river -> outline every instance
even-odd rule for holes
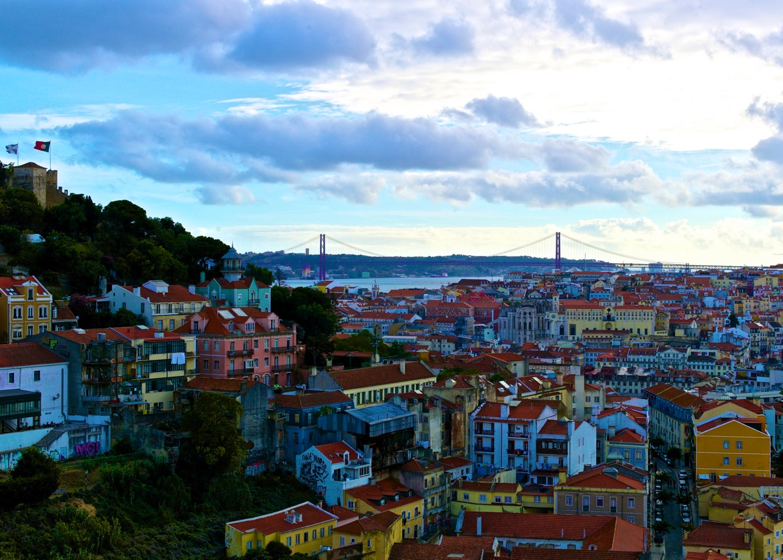
[[[333,281],[343,285],[370,289],[377,281],[380,291],[385,293],[393,289],[417,288],[430,289],[437,289],[442,286],[458,282],[462,277],[406,277],[404,278],[394,277],[388,278],[358,278],[336,279]],[[318,280],[287,279],[286,284],[292,287],[309,287],[316,284]],[[502,280],[502,278],[496,277],[479,277],[464,277],[467,278],[485,278],[489,280]]]

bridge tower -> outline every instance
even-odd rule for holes
[[[555,269],[560,271],[561,267],[561,232],[556,232],[555,239]]]
[[[319,256],[319,280],[322,281],[326,280],[326,234],[319,234],[319,245],[320,249]]]

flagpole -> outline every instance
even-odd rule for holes
[[[48,148],[49,147],[50,163],[50,167],[49,169],[51,172],[52,168],[52,159],[51,146],[51,142],[50,140]]]

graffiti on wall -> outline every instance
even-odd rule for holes
[[[245,469],[245,476],[257,476],[263,473],[267,470],[267,464],[264,462],[253,462],[255,463],[248,464]]]
[[[316,493],[322,496],[326,495],[327,490],[325,482],[329,473],[328,468],[324,460],[316,454],[311,453],[302,457],[301,467],[299,474],[300,481],[314,489]]]
[[[75,455],[80,456],[92,456],[96,455],[100,453],[100,442],[96,441],[86,442],[87,443],[78,444],[75,446],[74,451]]]

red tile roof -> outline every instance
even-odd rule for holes
[[[36,286],[36,295],[45,295],[49,293],[35,276],[13,276],[11,277],[0,277],[0,290],[7,292],[12,289],[17,293],[12,295],[26,295],[24,291],[27,288],[22,285],[28,282],[33,282]],[[21,289],[15,289],[19,287]]]
[[[340,391],[319,391],[309,390],[303,393],[294,395],[288,394],[277,394],[274,399],[278,408],[286,408],[303,409],[343,403],[352,402],[350,398]]]
[[[346,443],[341,441],[315,446],[315,448],[321,453],[333,464],[337,464],[345,462],[345,455],[348,454],[349,461],[353,461],[358,460],[360,456],[358,452]]]
[[[494,537],[455,537],[443,536],[438,544],[423,544],[407,541],[395,544],[392,548],[389,560],[480,560],[494,557],[493,549]]]
[[[461,457],[444,457],[439,460],[440,464],[447,470],[468,466],[473,464],[472,461],[466,459]]]
[[[363,501],[372,508],[380,512],[384,511],[421,500],[422,497],[409,488],[393,478],[388,478],[377,482],[374,484],[370,484],[345,490],[345,492],[355,498]],[[383,506],[374,502],[386,497],[386,502]],[[394,497],[399,494],[399,500],[395,501]]]
[[[67,363],[67,359],[60,356],[43,345],[36,342],[23,342],[12,344],[4,344],[0,345],[0,368]]]
[[[285,533],[293,531],[299,531],[304,528],[338,519],[334,515],[308,502],[304,502],[290,508],[262,516],[229,522],[228,525],[244,533],[256,531],[266,535],[277,533]],[[292,523],[286,520],[286,516],[290,511],[302,515],[301,522],[297,523]]]
[[[586,548],[588,542],[597,546],[599,550],[613,550],[635,552],[643,552],[647,541],[647,530],[618,518],[606,516],[585,516],[554,514],[515,513],[495,512],[474,512],[466,511],[463,524],[463,535],[474,536],[476,532],[477,518],[482,518],[482,535],[512,538],[521,538],[535,540],[564,540],[583,541]]]
[[[705,400],[667,384],[663,383],[645,389],[645,391],[664,399],[682,408],[690,408],[695,409],[707,404]]]
[[[641,557],[639,553],[633,552],[607,551],[589,550],[582,549],[578,550],[543,548],[513,547],[511,557],[512,560],[639,560]]]
[[[765,486],[783,486],[783,478],[769,477],[756,477],[736,475],[732,475],[720,481],[719,485],[724,487],[737,488],[747,487],[752,488],[759,488]]]
[[[556,487],[573,487],[603,489],[632,489],[641,491],[645,489],[644,483],[634,478],[629,477],[619,473],[614,469],[615,474],[608,474],[607,471],[611,472],[608,467],[603,468],[599,467],[570,477],[563,483],[557,485]]]
[[[188,288],[179,285],[169,284],[166,292],[163,293],[157,292],[143,286],[139,286],[139,293],[141,297],[147,299],[152,303],[168,303],[191,302],[197,302],[208,303],[209,301],[206,297],[190,292]],[[135,288],[132,286],[123,286],[124,289],[132,293]]]
[[[728,560],[729,556],[722,554],[710,549],[706,551],[702,552],[688,552],[684,560]]]
[[[641,435],[634,431],[628,428],[624,428],[619,430],[614,437],[609,439],[610,442],[615,443],[645,443],[645,438]]]
[[[743,408],[752,413],[758,415],[763,414],[763,409],[759,406],[745,399],[737,399],[733,400],[716,400],[702,405],[694,415],[698,420],[705,412],[733,404],[738,407]]]
[[[683,546],[701,546],[720,549],[747,550],[751,549],[753,529],[741,529],[728,524],[720,524],[716,523],[708,524],[704,523],[689,533],[683,542]]]
[[[378,366],[341,371],[333,371],[329,374],[336,383],[344,390],[357,389],[397,383],[406,383],[414,381],[435,381],[436,377],[428,368],[418,361],[411,361],[405,363],[405,373],[401,372],[399,364],[382,365]]]
[[[402,516],[391,511],[387,511],[370,516],[361,518],[340,528],[339,532],[359,535],[366,531],[386,531]]]
[[[498,420],[534,420],[539,418],[544,410],[548,408],[556,410],[559,403],[558,401],[548,401],[540,400],[526,399],[521,401],[516,406],[502,405],[501,403],[485,402],[478,410],[475,414],[475,418],[480,418]],[[501,414],[502,406],[508,406],[508,418],[501,418]]]
[[[99,332],[105,334],[107,340],[114,341],[125,341],[125,338],[110,328],[95,328],[93,329],[79,329],[60,331],[54,331],[49,334],[52,336],[60,337],[79,344],[87,344],[97,341]]]

